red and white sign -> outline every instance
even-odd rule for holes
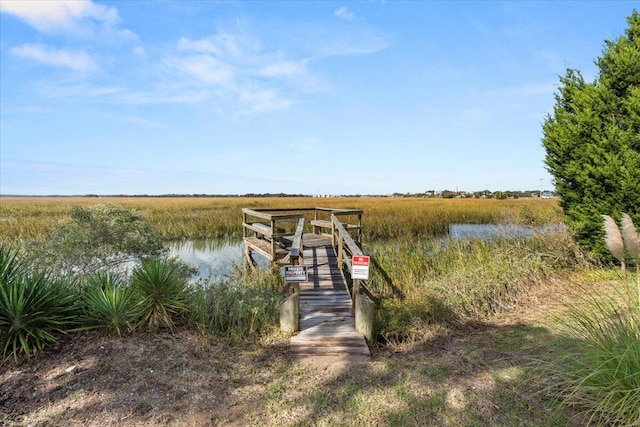
[[[353,256],[352,261],[352,279],[367,280],[369,277],[369,270],[370,256]]]

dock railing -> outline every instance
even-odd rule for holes
[[[243,238],[247,260],[252,265],[256,265],[250,253],[254,251],[264,256],[274,265],[296,263],[300,263],[302,255],[302,235],[304,228],[304,214],[300,212],[308,209],[255,209],[243,208]],[[295,231],[291,230],[295,224]],[[294,255],[290,254],[293,249]]]
[[[331,237],[333,246],[335,247],[335,232],[332,218],[333,214],[343,219],[342,223],[345,229],[353,232],[358,245],[362,245],[362,210],[315,207],[311,208],[255,209],[243,208],[243,238],[245,245],[245,253],[249,262],[254,265],[250,252],[254,251],[266,257],[274,266],[290,264],[297,257],[300,264],[302,261],[302,234],[305,228],[305,222],[308,218],[313,233]],[[295,224],[295,233],[291,228]],[[302,225],[299,220],[303,220]],[[293,248],[294,253],[290,253]]]
[[[339,219],[339,215],[352,215],[357,214],[361,220],[362,211],[341,211],[331,215],[332,228],[333,230],[332,240],[336,249],[337,255],[338,268],[341,269],[346,266],[350,275],[353,276],[353,265],[352,261],[354,256],[364,256],[361,240],[358,242],[354,240],[345,226]],[[374,331],[373,326],[375,315],[375,309],[374,296],[361,279],[352,279],[351,297],[352,303],[352,312],[355,318],[356,331],[362,333],[370,342],[373,338]],[[361,239],[361,222],[358,229],[358,235]]]

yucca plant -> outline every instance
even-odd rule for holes
[[[76,317],[78,309],[76,302],[77,296],[73,289],[65,283],[55,279],[45,272],[34,272],[27,274],[18,274],[9,280],[5,280],[0,283],[0,337],[2,341],[2,352],[3,358],[11,354],[17,360],[20,354],[30,355],[35,352],[42,350],[46,342],[56,342],[58,334],[64,334],[77,325]]]
[[[5,284],[10,282],[15,278],[26,273],[28,268],[26,262],[18,257],[18,251],[17,249],[2,245],[0,248],[0,283]]]
[[[166,327],[172,330],[175,326],[175,320],[189,312],[187,278],[181,272],[178,264],[172,260],[157,258],[150,258],[143,261],[141,265],[133,270],[132,283],[136,294],[137,304],[141,319],[139,324],[146,324],[150,329],[154,330],[160,327]]]
[[[106,271],[92,274],[88,277],[83,296],[83,323],[89,328],[103,329],[113,331],[120,335],[133,329],[139,314],[134,298],[133,287],[127,284],[121,276]]]

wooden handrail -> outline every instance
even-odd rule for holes
[[[305,219],[303,218],[299,218],[297,227],[292,242],[292,246],[290,252],[290,256],[292,260],[294,259],[298,260],[301,255],[302,251],[302,238],[304,229],[304,225]]]
[[[350,257],[344,257],[345,250],[351,257],[356,256],[363,256],[364,254],[361,248],[353,239],[347,230],[334,213],[331,217],[333,227],[337,236],[338,264],[339,268],[342,268],[343,263],[346,263],[349,272],[352,273],[352,267]],[[362,292],[374,301],[377,299],[374,295],[368,288],[362,280],[355,279],[353,280],[352,303],[352,310],[355,310],[356,295],[360,292]],[[363,211],[348,211],[352,214],[351,212],[361,213]],[[336,239],[334,235],[334,242]]]
[[[333,213],[331,219],[336,231],[342,238],[346,244],[348,250],[352,257],[353,256],[364,255],[362,251],[350,235],[338,218]]]

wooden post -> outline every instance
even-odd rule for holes
[[[271,260],[274,264],[276,261],[276,242],[275,238],[276,230],[276,222],[275,218],[271,218],[271,234],[270,238],[271,248]]]
[[[312,230],[313,234],[319,234],[318,232],[319,228],[318,226],[314,225]],[[318,211],[317,207],[314,211],[314,221],[317,220],[318,220]]]
[[[338,239],[338,269],[342,270],[343,266],[343,254],[344,256],[343,241],[341,234]]]
[[[333,220],[333,218],[331,218],[331,233],[332,245],[334,248],[336,244],[335,239],[335,234],[336,234],[335,230],[335,226]]]
[[[352,296],[352,313],[355,317],[356,310],[355,312],[356,304],[356,300],[359,293],[360,284],[360,280],[358,279],[354,279],[353,281]]]
[[[243,224],[246,224],[247,222],[247,215],[244,211],[243,213]],[[243,239],[247,237],[247,231],[246,227],[243,226]]]

